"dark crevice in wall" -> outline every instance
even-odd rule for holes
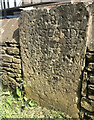
[[[23,81],[23,67],[21,54],[21,49],[20,40],[19,42],[19,53],[21,61],[21,77]],[[20,39],[20,34],[19,36],[19,41]],[[24,86],[23,89],[24,91]],[[18,28],[18,30],[19,30],[19,29]],[[18,31],[18,33],[19,33],[19,32]]]

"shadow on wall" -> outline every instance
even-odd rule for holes
[[[19,28],[18,28],[14,31],[13,35],[13,39],[15,39],[18,44],[19,42]]]

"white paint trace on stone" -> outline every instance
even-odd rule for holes
[[[24,8],[20,8],[20,9],[24,10],[28,10],[37,9],[32,7],[31,7],[28,7]]]
[[[4,33],[4,29],[1,29],[0,27],[0,34]]]

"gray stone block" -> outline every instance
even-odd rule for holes
[[[90,94],[94,95],[94,85],[92,84],[93,85],[88,85],[88,94]]]
[[[7,54],[12,55],[19,55],[19,49],[16,47],[8,47],[6,51],[7,51]]]
[[[86,96],[87,94],[87,72],[84,72],[83,75],[82,86],[82,88],[81,92],[82,96]]]
[[[94,84],[94,76],[92,76],[90,75],[89,79],[90,83]]]
[[[84,97],[82,97],[81,102],[81,107],[82,107],[86,110],[92,112],[94,112],[94,101],[88,99]]]
[[[13,57],[6,54],[7,55],[2,55],[2,61],[7,62],[12,62]]]
[[[88,63],[88,67],[86,69],[89,71],[94,72],[94,63]]]
[[[94,62],[94,53],[87,52],[86,55],[86,59],[87,57],[88,62]]]

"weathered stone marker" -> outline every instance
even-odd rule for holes
[[[79,104],[80,100],[81,78],[82,71],[84,67],[85,63],[86,43],[86,33],[88,21],[89,14],[84,4],[82,3],[75,4],[73,5],[69,3],[70,4],[56,6],[56,7],[45,9],[37,9],[29,11],[26,11],[22,12],[19,22],[20,38],[21,53],[23,69],[23,77],[24,79],[27,83],[27,87],[25,88],[26,94],[28,97],[34,100],[41,105],[46,107],[51,108],[62,111],[71,116],[74,118],[79,118]]]
[[[79,118],[86,119],[90,119],[94,120],[94,33],[93,35],[94,29],[94,3],[77,3],[73,5],[69,3],[64,5],[60,3],[57,5],[52,5],[55,7],[44,5],[45,10],[42,5],[31,11],[26,11],[22,12],[19,22],[19,29],[18,26],[18,18],[10,19],[3,19],[0,29],[2,41],[0,41],[0,55],[1,53],[0,60],[1,64],[0,65],[0,77],[2,81],[3,85],[14,88],[15,89],[17,85],[18,87],[22,77],[27,82],[27,86],[25,89],[27,97],[31,98],[41,105],[53,109],[59,110],[69,115],[73,118]],[[19,40],[19,32],[20,34],[20,43]]]

